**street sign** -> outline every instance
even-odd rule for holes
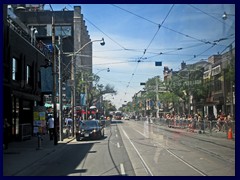
[[[162,62],[155,62],[155,66],[162,66]]]

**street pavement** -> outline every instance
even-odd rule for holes
[[[33,136],[31,139],[27,140],[12,142],[10,142],[8,146],[9,146],[7,150],[3,150],[3,176],[18,176],[18,174],[40,160],[57,152],[61,150],[65,145],[75,139],[71,137],[67,138],[66,138],[62,141],[58,141],[57,145],[54,145],[54,141],[50,139],[48,134],[42,136],[41,144],[38,137]]]
[[[3,151],[3,176],[18,176],[18,174],[40,160],[48,156],[54,155],[55,152],[61,151],[66,144],[74,140],[76,138],[72,137],[66,138],[62,141],[58,141],[58,145],[54,145],[54,141],[50,139],[48,134],[42,136],[41,144],[39,144],[39,137],[33,137],[29,140],[14,142],[9,143],[9,148]],[[154,126],[158,126],[159,128],[180,133],[184,133],[184,135],[192,136],[194,138],[198,138],[216,143],[220,143],[224,146],[235,148],[235,133],[232,139],[227,139],[227,132],[212,132],[211,134],[207,131],[201,134],[197,131],[189,132],[185,129],[174,128],[170,128],[166,126],[164,126],[153,124]]]

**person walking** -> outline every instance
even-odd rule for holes
[[[54,134],[54,118],[52,116],[51,114],[48,120],[48,128],[49,132],[50,140],[53,140]]]

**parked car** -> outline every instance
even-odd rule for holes
[[[98,120],[82,120],[84,121],[79,121],[79,126],[77,126],[76,136],[76,140],[79,141],[83,139],[100,139],[104,137],[104,126],[101,126],[100,121]]]

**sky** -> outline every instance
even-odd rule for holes
[[[51,4],[54,11],[65,9],[73,10],[74,6],[81,6],[81,12],[85,21],[91,40],[98,40],[104,38],[105,42],[105,46],[101,46],[98,42],[93,43],[93,73],[97,74],[100,78],[99,84],[110,85],[117,91],[117,95],[108,94],[104,96],[104,100],[109,100],[118,108],[130,101],[135,94],[142,90],[144,86],[139,85],[141,82],[145,82],[149,79],[159,75],[163,81],[163,67],[166,66],[175,71],[179,70],[183,61],[187,64],[191,64],[202,60],[206,60],[212,55],[225,53],[231,43],[235,46],[235,4],[168,4]],[[227,19],[223,20],[222,16],[225,11],[228,14]],[[155,62],[162,62],[162,66],[155,66]],[[49,9],[49,5],[45,4],[45,9]],[[107,71],[108,67],[110,71]]]

